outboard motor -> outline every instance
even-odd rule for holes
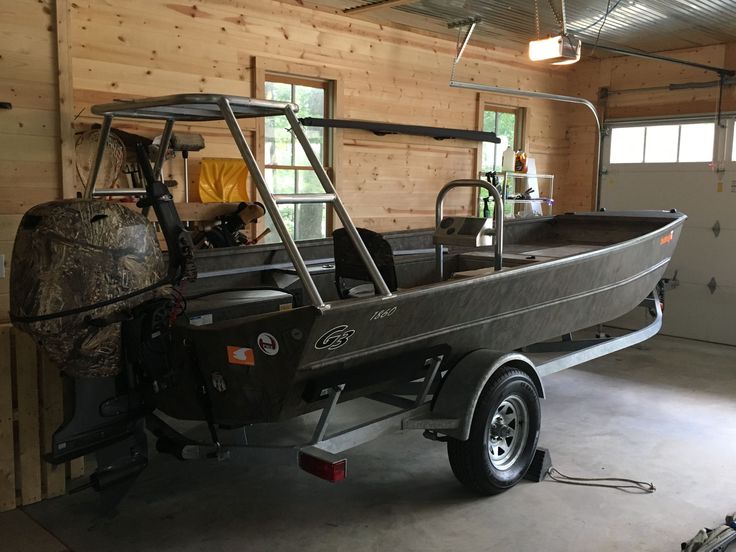
[[[10,317],[15,326],[28,333],[74,383],[73,412],[66,407],[64,424],[55,431],[46,461],[59,464],[94,451],[98,465],[86,486],[109,491],[101,495],[108,508],[113,508],[147,463],[147,441],[143,426],[155,406],[155,400],[145,400],[176,380],[168,355],[170,337],[182,294],[175,288],[183,281],[196,280],[192,238],[179,217],[169,189],[154,174],[143,143],[135,148],[145,182],[146,194],[136,204],[144,213],[138,214],[122,204],[94,199],[73,199],[49,202],[31,208],[22,218],[14,246],[10,287]],[[166,265],[155,231],[146,214],[152,207],[169,251]]]
[[[11,265],[10,304],[11,317],[16,327],[30,334],[35,341],[66,374],[75,377],[103,377],[119,374],[121,366],[120,321],[126,311],[164,291],[159,284],[165,274],[164,260],[153,227],[144,217],[121,204],[95,199],[74,199],[46,203],[31,208],[22,219],[15,241]]]
[[[109,490],[101,496],[107,509],[112,509],[147,464],[147,446],[143,420],[149,410],[136,387],[135,377],[126,369],[128,353],[123,347],[125,328],[140,321],[154,309],[167,313],[171,303],[172,264],[167,270],[154,228],[144,216],[121,204],[95,199],[72,199],[46,203],[33,207],[24,215],[17,234],[12,257],[10,291],[11,318],[16,327],[30,334],[35,341],[74,383],[73,413],[68,409],[63,425],[54,433],[51,450],[46,456],[47,461],[58,464],[92,452],[96,453],[97,467],[86,486]],[[134,337],[136,350],[143,346]]]

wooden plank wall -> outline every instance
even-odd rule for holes
[[[22,213],[31,205],[59,197],[59,161],[57,152],[58,130],[58,101],[56,83],[57,66],[56,61],[53,8],[52,0],[19,2],[4,2],[0,8],[0,101],[12,102],[12,110],[0,110],[0,255],[4,255],[5,271],[7,275],[15,232]],[[0,278],[0,321],[7,320],[8,302],[8,278]]]
[[[448,41],[275,1],[211,0],[185,4],[143,0],[130,0],[123,5],[110,2],[48,0],[3,7],[0,38],[4,54],[0,60],[2,97],[14,102],[14,110],[0,112],[0,250],[9,266],[12,241],[20,216],[30,205],[61,196],[60,150],[68,152],[68,122],[73,120],[77,130],[100,120],[88,111],[92,104],[123,98],[197,91],[250,95],[258,89],[256,62],[266,69],[337,80],[341,117],[414,124],[476,128],[481,102],[528,107],[528,152],[538,159],[538,170],[557,174],[558,192],[564,194],[564,174],[567,169],[565,123],[570,107],[542,102],[480,95],[447,87],[455,44]],[[382,230],[428,227],[432,222],[433,198],[440,186],[453,178],[474,176],[477,169],[478,144],[450,140],[441,142],[421,137],[377,137],[361,131],[340,131],[335,156],[342,161],[336,170],[336,180],[357,223]],[[458,69],[458,78],[499,85],[564,93],[571,69],[530,65],[519,52],[469,46]],[[231,157],[237,154],[222,124],[180,128],[203,133],[208,145],[201,155]],[[472,210],[472,193],[455,192],[447,203],[450,210]],[[119,128],[152,136],[160,130],[154,126],[120,122]],[[0,320],[7,320],[8,278],[0,279]],[[182,160],[177,158],[165,165],[166,177],[182,180]],[[245,136],[255,147],[256,123],[244,121]],[[69,185],[68,155],[64,154],[67,196],[79,182]],[[197,154],[191,161],[191,184],[198,180]],[[61,94],[57,87],[57,66],[61,67]],[[64,133],[59,132],[59,117],[64,123]],[[174,195],[183,196],[183,186]]]
[[[531,100],[521,100],[447,88],[455,44],[450,41],[272,0],[204,0],[186,4],[159,0],[131,0],[126,3],[56,0],[7,3],[0,11],[0,100],[13,102],[14,110],[0,112],[0,249],[8,269],[14,233],[21,215],[30,205],[61,196],[59,117],[65,122],[64,135],[68,149],[68,120],[78,129],[100,120],[90,115],[89,105],[116,99],[181,92],[185,90],[251,95],[259,89],[258,77],[267,69],[337,80],[341,117],[469,128],[476,128],[482,102],[527,107],[527,152],[538,160],[538,170],[556,174],[557,211],[590,209],[595,150],[590,116],[584,108]],[[438,141],[417,137],[378,137],[359,131],[338,132],[336,180],[357,223],[383,230],[423,227],[432,223],[432,198],[441,184],[453,178],[474,176],[477,166],[477,145],[460,141]],[[643,87],[713,78],[696,70],[624,57],[584,62],[575,66],[549,68],[528,63],[523,52],[470,45],[458,70],[458,79],[510,87],[579,94],[595,100],[600,86],[615,88]],[[714,89],[611,97],[607,110],[610,116],[636,116],[706,111],[714,105]],[[236,156],[236,152],[221,124],[180,129],[204,133],[208,146],[202,156]],[[700,62],[727,65],[735,59],[733,44],[674,53]],[[8,319],[8,277],[0,280],[0,321]],[[457,192],[448,207],[465,210],[473,204],[471,194]],[[166,163],[167,178],[182,179],[182,160]],[[155,135],[156,127],[120,123],[122,129]],[[245,136],[257,150],[255,122],[244,121]],[[191,183],[198,179],[197,155],[192,158]],[[58,59],[67,59],[61,70],[61,95],[57,83]],[[71,174],[65,153],[65,175]],[[730,88],[726,104],[734,97]]]
[[[36,346],[29,336],[7,325],[0,325],[0,512],[61,495],[66,492],[68,479],[79,477],[84,471],[84,459],[77,459],[68,464],[55,466],[44,462],[41,455],[49,452],[52,434],[61,424],[64,418],[62,381],[59,369]]]
[[[527,107],[527,150],[542,171],[556,174],[557,211],[591,208],[595,150],[590,115],[581,107],[458,91],[447,86],[455,42],[380,25],[272,0],[129,0],[122,2],[91,0],[29,0],[0,6],[0,101],[12,101],[14,109],[0,111],[0,252],[8,269],[15,231],[22,213],[32,205],[73,193],[71,133],[99,120],[88,112],[91,105],[116,99],[194,91],[250,95],[262,90],[262,78],[267,70],[336,80],[339,117],[476,129],[483,103]],[[399,136],[379,137],[360,131],[338,131],[336,181],[357,223],[381,230],[418,228],[431,225],[435,193],[449,179],[474,176],[478,166],[478,146],[474,143]],[[65,478],[62,469],[49,467],[39,459],[62,413],[60,382],[56,372],[24,336],[0,326],[0,510],[64,492]],[[468,46],[456,78],[494,85],[580,95],[596,100],[600,86],[618,89],[712,79],[712,75],[681,67],[626,58],[613,58],[554,68],[529,64],[523,52]],[[608,100],[607,112],[610,117],[669,115],[713,111],[716,90],[622,94]],[[203,155],[233,157],[237,153],[222,125],[210,124],[179,130],[202,132],[209,144]],[[735,44],[673,53],[699,62],[732,67],[736,61]],[[247,139],[258,151],[262,129],[253,121],[243,121]],[[0,322],[8,318],[8,277],[0,279]],[[449,208],[466,211],[473,202],[471,193],[457,193]],[[120,128],[153,136],[158,130],[150,125],[119,124]],[[180,158],[166,165],[167,178],[182,179]],[[733,87],[728,89],[725,109],[736,109]],[[197,155],[192,162],[191,181],[198,179]],[[79,475],[80,464],[69,473]]]
[[[715,115],[719,88],[698,88],[686,90],[651,90],[673,84],[715,81],[717,77],[716,73],[677,64],[660,62],[630,57],[616,57],[599,60],[589,60],[578,64],[571,80],[571,93],[587,98],[599,105],[599,111],[605,119],[678,116],[693,115]],[[589,113],[581,109],[572,113],[568,124],[569,164],[567,184],[570,192],[560,198],[565,204],[560,206],[560,210],[575,210],[589,208],[593,200],[593,190],[591,186],[594,177],[596,148],[591,139],[595,132],[594,123]],[[663,55],[718,67],[736,68],[736,43],[665,52]],[[727,86],[723,98],[723,111],[736,111],[736,86]],[[599,100],[599,92],[604,87],[613,92],[605,101]]]
[[[455,43],[301,7],[272,1],[203,1],[192,3],[132,0],[123,5],[88,0],[73,3],[71,32],[75,113],[83,112],[76,122],[82,124],[98,120],[89,116],[88,105],[110,99],[191,91],[222,92],[247,95],[258,87],[253,68],[256,60],[267,68],[275,64],[294,74],[319,75],[339,81],[341,112],[345,118],[401,122],[411,124],[477,128],[478,94],[447,87]],[[431,224],[434,196],[441,185],[452,178],[472,177],[476,170],[476,145],[470,142],[394,137],[379,138],[365,132],[344,131],[337,146],[342,163],[335,178],[356,221],[381,230],[425,227]],[[508,86],[522,86],[560,92],[566,85],[565,72],[527,64],[522,53],[469,47],[459,77]],[[544,136],[550,133],[546,107],[531,106],[529,133],[540,154],[545,154]],[[211,126],[204,133],[209,146],[201,155],[236,155],[221,126]],[[561,174],[567,163],[554,156],[541,162],[543,170]],[[458,193],[450,208],[467,209],[471,204],[471,193]],[[181,160],[166,164],[171,178],[181,178]],[[192,155],[191,181],[197,181],[197,155]],[[246,124],[249,140],[253,142],[256,128]],[[386,201],[386,191],[392,189],[392,201]],[[131,124],[127,130],[141,129]]]

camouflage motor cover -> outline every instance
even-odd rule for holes
[[[18,321],[17,317],[35,317],[87,306],[139,290],[158,282],[165,272],[163,257],[153,227],[143,216],[120,204],[96,199],[75,199],[50,202],[33,207],[23,217],[16,238],[12,257],[10,291],[10,311],[15,325],[30,335],[66,373],[75,377],[101,377],[116,374],[121,369],[120,321],[98,326],[89,324],[89,318],[113,320],[117,314],[155,296],[165,294],[170,288],[159,288],[107,306],[84,312],[40,321],[28,322]]]

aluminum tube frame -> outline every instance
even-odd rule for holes
[[[163,181],[161,172],[166,155],[173,132],[174,123],[175,123],[174,119],[167,119],[164,128],[159,145],[159,151],[154,166],[154,174],[159,180]]]
[[[229,101],[226,97],[221,97],[218,103],[222,114],[228,126],[232,136],[249,171],[255,183],[257,189],[283,243],[297,273],[301,280],[310,302],[319,309],[329,308],[323,301],[293,238],[290,234],[279,211],[278,207],[266,185],[264,177],[252,152],[246,141]]]
[[[96,189],[92,192],[92,196],[97,197],[104,196],[139,196],[146,195],[147,192],[145,188],[122,188],[118,189]]]
[[[111,115],[105,115],[100,130],[100,134],[94,162],[83,193],[83,197],[86,199],[90,199],[92,197],[104,153],[106,142],[110,132],[113,116]]]
[[[600,188],[602,145],[602,124],[599,115],[595,106],[592,102],[583,98],[542,92],[522,90],[451,80],[449,84],[450,87],[475,90],[486,92],[518,97],[530,97],[577,104],[585,106],[591,111],[595,119],[597,126],[597,133],[598,137],[597,148],[595,192],[594,202],[596,210],[600,209]]]
[[[331,203],[333,202],[335,197],[334,194],[273,194],[274,201],[278,204],[286,203],[301,204],[308,204]]]
[[[460,187],[480,187],[486,189],[493,198],[495,206],[494,211],[494,269],[499,271],[502,267],[503,243],[504,203],[500,193],[491,183],[486,181],[473,179],[460,179],[451,181],[442,188],[437,197],[435,215],[435,228],[438,228],[443,216],[443,206],[446,195],[453,189]],[[440,281],[443,281],[444,275],[444,268],[443,264],[444,252],[442,244],[435,245],[436,257],[436,271]]]
[[[189,162],[188,164],[188,152],[182,152],[182,154],[186,153],[187,157],[183,157],[184,163],[184,199],[185,203],[189,203],[189,172],[188,168]]]
[[[324,189],[326,193],[334,195],[333,207],[354,245],[361,259],[365,265],[380,295],[387,297],[393,296],[364,243],[338,195],[335,188],[320,161],[317,157],[312,148],[301,124],[292,109],[287,105],[284,111],[292,132],[294,133]]]

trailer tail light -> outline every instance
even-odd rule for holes
[[[307,453],[302,450],[299,454],[299,467],[305,471],[322,479],[332,482],[338,482],[344,480],[347,474],[346,466],[347,462],[346,458],[339,459],[328,453]]]

